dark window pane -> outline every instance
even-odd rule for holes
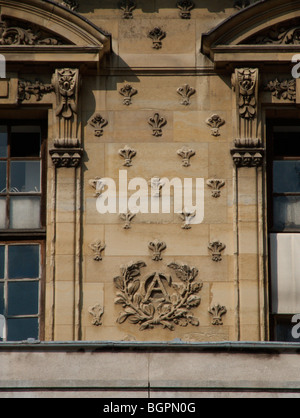
[[[300,196],[283,196],[274,198],[274,218],[273,223],[274,223],[273,227],[279,230],[283,230],[287,228],[290,229],[298,229],[300,226]]]
[[[7,183],[7,163],[3,161],[0,161],[0,193],[6,193]]]
[[[5,271],[5,246],[0,246],[0,279],[4,279]]]
[[[31,133],[29,128],[24,128],[24,132],[20,132],[20,129],[12,128],[11,139],[11,157],[40,157],[41,141],[41,137],[39,132],[33,132],[37,130],[33,128]]]
[[[40,264],[40,247],[37,245],[31,245],[27,246],[26,245],[22,246],[8,246],[8,263],[9,267],[8,276],[9,279],[28,278],[39,278]]]
[[[8,316],[14,316],[37,315],[39,311],[39,282],[12,282],[8,284]]]
[[[40,184],[40,162],[36,161],[31,161],[25,162],[11,162],[10,185],[10,193],[39,193],[41,189]]]
[[[10,197],[10,229],[39,229],[41,226],[41,197]]]
[[[39,336],[39,323],[37,318],[29,318],[25,319],[7,319],[7,341],[22,341],[27,339],[32,338],[37,340]]]
[[[300,192],[300,162],[290,161],[275,161],[273,165],[273,188],[274,193],[296,193]]]
[[[292,132],[278,132],[274,133],[274,156],[283,156],[300,157],[300,132],[296,132],[290,131]]]
[[[0,126],[0,158],[7,158],[7,142],[8,144],[7,137],[8,139],[7,131],[7,127],[5,126]]]
[[[0,283],[0,317],[2,314],[3,316],[5,312],[4,311],[5,307],[4,302],[4,283]]]
[[[276,341],[285,342],[300,342],[300,339],[294,339],[293,336],[292,332],[293,328],[295,325],[292,321],[292,317],[290,318],[277,318],[276,320],[275,333],[275,339]]]

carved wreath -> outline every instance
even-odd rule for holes
[[[143,282],[140,280],[141,272],[141,268],[146,267],[145,263],[141,261],[121,267],[121,276],[114,278],[114,283],[118,291],[115,303],[123,306],[123,312],[121,312],[117,322],[122,325],[127,319],[132,324],[140,324],[140,331],[148,329],[154,329],[155,326],[161,325],[165,329],[174,330],[174,325],[185,327],[189,325],[199,326],[199,322],[190,311],[199,306],[201,302],[201,298],[197,295],[203,287],[202,283],[194,282],[198,275],[199,271],[184,264],[171,263],[167,266],[174,270],[177,277],[182,283],[173,283],[172,277],[161,273],[155,273],[146,278]]]

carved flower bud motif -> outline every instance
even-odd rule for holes
[[[138,153],[127,145],[124,148],[119,150],[119,153],[120,157],[124,158],[125,161],[124,164],[125,167],[131,167],[132,165],[132,160],[137,154]]]
[[[212,325],[217,326],[222,326],[223,324],[222,316],[224,316],[227,312],[227,310],[225,306],[217,305],[213,305],[208,311],[211,316],[212,314]]]
[[[162,255],[162,253],[167,247],[166,243],[158,240],[157,240],[150,242],[148,245],[149,249],[153,252],[152,260],[155,261],[161,261],[163,260]]]
[[[103,243],[99,240],[98,240],[93,243],[89,245],[90,249],[93,251],[94,255],[94,260],[98,262],[98,261],[102,261],[102,252],[105,250],[106,246],[105,244],[101,244]]]
[[[150,180],[150,184],[152,191],[152,196],[158,198],[160,197],[162,188],[165,186],[165,182],[163,181],[158,177],[154,177]]]
[[[208,249],[211,251],[212,255],[212,259],[214,262],[218,262],[222,261],[222,252],[226,249],[226,245],[218,241],[213,241],[215,242],[210,243]]]
[[[186,209],[181,213],[179,215],[180,217],[184,222],[182,226],[182,229],[188,230],[192,228],[191,225],[192,222],[196,215],[196,211],[191,211]]]
[[[221,195],[221,188],[225,186],[225,182],[224,180],[216,179],[212,179],[207,181],[207,185],[212,189],[212,197],[217,198],[219,198]]]
[[[124,18],[122,19],[132,19],[133,17],[133,12],[136,8],[137,6],[135,1],[131,0],[124,0],[119,3],[119,5],[120,9],[124,12],[122,17]]]
[[[180,10],[180,17],[183,19],[190,19],[191,17],[191,11],[195,6],[194,2],[190,0],[182,0],[177,2],[177,6]]]
[[[177,153],[183,159],[182,163],[183,167],[190,167],[191,165],[190,159],[197,154],[196,153],[194,150],[193,150],[189,148],[184,146],[184,147],[178,150]]]
[[[159,137],[162,136],[162,129],[167,123],[166,119],[160,116],[159,113],[155,113],[153,117],[149,118],[148,122],[151,127],[152,127],[153,131],[153,136]]]
[[[214,137],[220,136],[220,130],[219,132],[220,127],[224,125],[225,124],[225,120],[220,117],[219,115],[215,114],[206,120],[207,126],[208,124],[211,128],[211,130],[212,136],[216,136]]]
[[[127,230],[131,229],[131,223],[132,221],[136,216],[137,215],[132,213],[132,212],[128,210],[126,213],[121,213],[120,215],[120,219],[125,222],[123,229]]]
[[[89,180],[89,185],[93,188],[94,188],[96,192],[94,195],[94,197],[99,197],[103,192],[106,185],[106,183],[101,178],[97,177],[94,179]]]
[[[158,50],[162,48],[162,41],[166,36],[166,32],[164,32],[161,28],[157,27],[154,28],[154,29],[149,32],[148,36],[153,42],[153,48]]]
[[[94,128],[94,132],[96,137],[100,137],[102,136],[104,132],[103,128],[108,125],[108,121],[101,116],[100,114],[97,114],[90,120],[89,124]]]
[[[177,93],[182,96],[182,99],[181,104],[186,106],[190,105],[190,97],[196,93],[196,90],[188,85],[189,84],[186,84],[181,87],[177,89]]]
[[[124,97],[123,102],[124,105],[129,106],[132,104],[132,100],[131,98],[138,93],[138,90],[134,89],[131,85],[127,84],[125,86],[120,89],[119,93]]]
[[[92,325],[97,326],[101,326],[102,324],[101,319],[104,313],[104,308],[100,305],[102,304],[97,304],[94,306],[89,308],[88,313],[93,317],[92,324]]]

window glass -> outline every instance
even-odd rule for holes
[[[0,196],[0,229],[6,229],[6,198],[1,198]]]
[[[8,316],[31,315],[37,315],[39,308],[39,282],[28,282],[20,281],[18,282],[10,282],[8,285]]]
[[[0,342],[2,342],[4,340],[5,336],[5,318],[4,316],[0,314]]]
[[[37,229],[41,227],[41,221],[40,223],[41,215],[41,201],[40,197],[27,197],[11,197],[10,202],[10,229]]]
[[[38,193],[41,191],[40,182],[40,161],[23,161],[19,162],[12,161],[10,168],[11,172],[10,185],[10,193]]]
[[[274,134],[274,156],[291,157],[300,157],[300,143],[299,138],[300,132],[293,127],[294,131],[276,132]]]
[[[12,127],[11,134],[11,157],[40,157],[41,143],[40,127],[23,127]]]
[[[7,319],[7,341],[23,341],[32,338],[37,340],[39,333],[39,326],[37,318],[24,318],[20,319]]]
[[[0,246],[0,279],[4,279],[5,271],[5,246]]]
[[[274,161],[273,166],[273,189],[274,193],[300,193],[300,161]]]
[[[274,227],[277,229],[282,230],[285,228],[292,229],[296,229],[300,228],[300,196],[283,196],[279,197],[274,197]]]
[[[0,161],[0,193],[6,193],[6,189],[7,185],[6,186],[7,174],[7,163],[3,161]]]
[[[17,246],[8,246],[8,279],[18,279],[25,278],[29,279],[34,278],[39,278],[40,274],[40,249],[38,245],[24,245],[20,246],[16,245]]]
[[[7,158],[7,146],[8,142],[7,127],[5,126],[0,126],[0,158]]]

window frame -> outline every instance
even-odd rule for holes
[[[6,119],[0,118],[0,125],[13,126],[39,126],[41,130],[41,148],[40,157],[30,160],[37,160],[41,161],[41,189],[39,194],[34,194],[41,197],[41,228],[37,229],[0,229],[0,245],[8,246],[11,245],[40,245],[40,266],[39,291],[39,311],[37,316],[39,320],[39,340],[45,340],[45,299],[46,277],[46,233],[47,211],[47,180],[48,160],[47,156],[48,146],[48,121],[45,114],[42,118],[35,119],[28,116],[27,120],[22,118],[15,120],[10,118]],[[27,193],[19,193],[14,196],[31,195]],[[6,209],[8,212],[9,203],[6,203]],[[17,161],[18,157],[12,159]],[[8,159],[1,159],[1,161],[5,160],[8,161]],[[21,156],[19,159],[24,160]],[[28,156],[28,161],[31,159]]]
[[[0,283],[4,283],[4,314],[6,323],[10,319],[24,319],[37,318],[39,327],[39,338],[40,340],[44,339],[45,331],[44,325],[45,321],[45,267],[45,240],[38,240],[34,241],[30,240],[26,241],[25,240],[19,241],[14,241],[0,242],[0,246],[5,246],[5,266],[4,277],[2,280],[0,277]],[[39,278],[28,278],[10,279],[7,274],[8,268],[8,246],[39,246],[40,253],[39,266]],[[31,315],[8,315],[8,283],[20,283],[22,282],[36,282],[39,284],[38,305],[38,313]],[[5,338],[2,342],[10,341]]]
[[[280,156],[274,154],[274,144],[275,140],[274,135],[274,127],[279,126],[286,126],[287,128],[293,126],[300,128],[300,120],[295,117],[288,118],[267,118],[266,121],[267,147],[267,167],[266,171],[267,179],[267,222],[269,257],[268,256],[269,284],[269,310],[270,332],[270,341],[279,341],[278,325],[290,324],[291,332],[294,325],[291,320],[296,313],[287,313],[283,314],[277,313],[273,313],[272,284],[271,253],[271,234],[300,234],[300,228],[288,228],[281,229],[274,227],[274,197],[282,196],[286,197],[291,196],[300,196],[300,193],[289,192],[283,193],[274,193],[274,178],[273,173],[275,161],[300,161],[300,156]]]
[[[6,229],[0,229],[0,239],[13,238],[18,236],[29,237],[43,237],[46,232],[46,199],[47,181],[46,177],[47,173],[47,123],[43,120],[25,119],[27,120],[6,120],[0,119],[0,126],[8,126],[8,153],[7,158],[0,158],[0,161],[7,161],[7,171],[6,188],[8,189],[8,183],[10,179],[10,168],[11,162],[18,161],[39,161],[41,164],[41,189],[39,193],[13,193],[9,190],[4,194],[0,194],[0,198],[5,197],[6,199]],[[28,228],[20,229],[14,229],[10,228],[10,221],[9,217],[10,207],[10,201],[11,197],[23,197],[25,196],[40,197],[41,201],[40,208],[40,228],[32,229]],[[18,126],[39,126],[41,131],[41,146],[40,157],[11,157],[10,151],[11,145],[11,126],[17,127]]]

